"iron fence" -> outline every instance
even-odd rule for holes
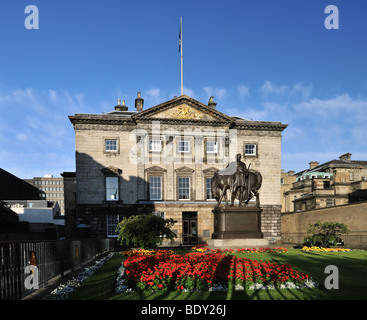
[[[37,288],[47,287],[49,280],[57,276],[62,276],[66,273],[75,270],[91,261],[97,256],[103,253],[116,249],[117,244],[115,239],[81,239],[79,240],[32,241],[12,242],[0,242],[0,300],[19,300],[31,290],[33,291]],[[33,276],[33,281],[37,280],[36,284],[26,278],[30,277],[37,269],[37,277]]]

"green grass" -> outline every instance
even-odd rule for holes
[[[288,253],[277,253],[267,254],[263,253],[249,254],[238,254],[238,256],[244,257],[256,260],[263,260],[290,264],[292,267],[308,274],[319,284],[319,288],[297,290],[293,289],[253,290],[241,291],[215,292],[182,292],[178,291],[168,292],[144,292],[122,293],[118,294],[114,293],[114,287],[116,276],[116,272],[124,258],[117,253],[99,269],[93,276],[86,280],[80,288],[68,298],[72,300],[185,300],[297,300],[325,300],[348,299],[354,300],[367,299],[366,281],[367,277],[367,251],[355,251],[343,253],[331,253],[303,252],[297,249],[290,249]],[[328,274],[323,273],[327,265],[334,265],[338,267],[339,273],[339,289],[335,289],[327,290],[323,284]]]

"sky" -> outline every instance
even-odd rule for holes
[[[51,174],[58,178],[63,171],[75,171],[75,133],[67,116],[79,113],[100,113],[113,111],[118,99],[125,100],[130,110],[134,110],[134,100],[139,90],[143,96],[145,109],[180,95],[180,80],[179,25],[181,16],[183,21],[183,41],[184,93],[204,103],[213,95],[219,111],[253,120],[278,121],[289,125],[282,133],[282,169],[300,171],[308,168],[310,161],[326,162],[348,152],[352,153],[352,160],[367,160],[367,0],[227,0],[137,0],[131,1],[119,0],[2,0],[0,4],[0,168],[24,179]],[[35,12],[25,10],[30,4],[38,8],[38,19],[34,16]],[[334,10],[325,12],[328,5],[335,5]]]

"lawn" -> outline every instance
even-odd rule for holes
[[[215,292],[203,291],[199,292],[165,291],[152,292],[152,291],[126,293],[115,294],[114,289],[117,271],[124,257],[117,253],[89,278],[83,284],[77,291],[70,295],[69,300],[325,300],[348,299],[352,300],[367,299],[366,285],[367,273],[367,251],[335,252],[304,252],[299,249],[289,249],[288,253],[236,253],[237,256],[251,259],[290,264],[293,268],[308,274],[318,283],[320,287],[309,289],[282,289],[237,291],[231,290],[224,292]],[[339,289],[326,289],[324,283],[328,274],[324,272],[327,265],[333,265],[337,267],[339,272]]]

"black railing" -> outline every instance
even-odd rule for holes
[[[117,243],[115,239],[82,239],[80,240],[31,241],[21,242],[0,242],[0,300],[19,300],[28,293],[34,291],[38,288],[47,287],[49,280],[57,276],[64,276],[64,274],[77,269],[91,261],[100,254],[117,249]]]

